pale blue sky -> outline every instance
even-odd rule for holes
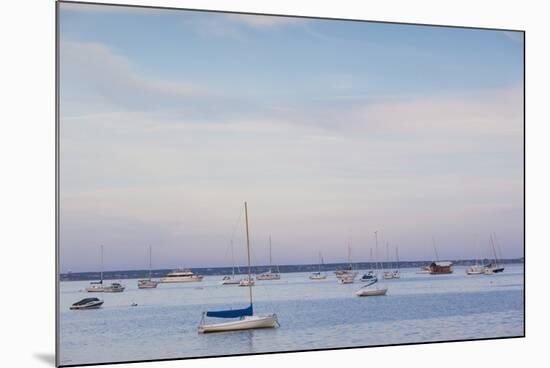
[[[96,269],[99,245],[105,245],[107,269],[144,268],[149,244],[153,246],[157,267],[228,265],[227,249],[244,200],[249,200],[256,264],[267,262],[266,242],[270,232],[274,240],[274,259],[280,263],[314,262],[320,250],[328,263],[346,260],[346,242],[351,238],[356,261],[365,260],[373,243],[372,232],[377,229],[392,246],[398,245],[402,259],[432,259],[431,237],[435,235],[441,258],[488,257],[488,233],[497,231],[505,257],[522,256],[523,218],[523,117],[523,34],[515,32],[164,10],[96,6],[60,3],[61,245],[61,271]]]

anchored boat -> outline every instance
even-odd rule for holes
[[[81,300],[72,304],[70,308],[72,310],[96,309],[100,308],[103,305],[104,301],[97,298],[85,298]]]
[[[154,280],[153,281],[151,277],[152,275],[152,251],[150,246],[149,248],[149,272],[148,279],[144,279],[138,280],[138,288],[141,289],[147,289],[156,288],[159,282]]]
[[[354,294],[360,297],[371,296],[379,296],[386,295],[388,288],[386,287],[382,287],[374,286],[379,281],[376,277],[370,280]],[[376,271],[378,271],[378,250],[377,231],[374,232],[375,236],[376,261],[375,263]]]
[[[314,280],[325,280],[327,277],[325,273],[321,273],[321,265],[324,263],[323,260],[321,253],[319,253],[319,265],[318,272],[313,272],[309,277],[309,279]]]
[[[121,292],[126,288],[117,282],[114,282],[109,285],[104,284],[103,275],[103,245],[101,245],[100,259],[101,267],[100,276],[100,280],[91,282],[89,286],[85,290],[88,292]]]
[[[241,280],[241,279],[236,278],[235,273],[235,265],[234,256],[233,241],[231,239],[231,245],[232,265],[232,275],[227,275],[222,278],[222,285],[239,285]]]
[[[202,281],[203,277],[202,275],[194,274],[191,270],[185,269],[179,269],[168,273],[168,274],[159,281],[162,283],[174,283],[195,282]]]
[[[276,314],[260,315],[254,315],[253,310],[252,284],[249,282],[249,306],[242,309],[214,311],[209,311],[203,312],[201,321],[198,327],[198,333],[207,333],[231,331],[267,328],[274,328],[279,326],[278,318]],[[250,250],[247,203],[244,203],[245,216],[246,238],[248,262],[248,280],[253,281],[251,273]],[[226,322],[208,324],[204,322],[206,317],[223,318],[237,318],[237,320]]]

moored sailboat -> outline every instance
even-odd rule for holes
[[[91,282],[89,286],[85,290],[88,292],[120,292],[124,291],[125,287],[118,282],[113,282],[109,285],[104,284],[103,275],[103,245],[99,248],[101,249],[100,254],[101,254],[100,259],[101,266],[100,277],[100,281]]]
[[[484,274],[489,275],[502,272],[504,271],[504,267],[499,265],[498,262],[497,251],[496,253],[495,245],[493,237],[493,234],[490,235],[490,240],[492,249],[494,256],[494,261],[486,265],[485,264]]]
[[[400,271],[398,247],[396,245],[396,269],[394,270],[392,275],[394,279],[400,279],[401,275]]]
[[[389,257],[389,244],[390,243],[386,242],[386,262],[385,266],[389,268],[387,269],[391,269],[391,265]],[[393,274],[391,271],[387,270],[383,272],[383,278],[386,279],[391,279],[393,278]]]
[[[376,279],[377,281],[377,276],[374,270],[370,269],[361,277],[360,281],[364,282],[374,280]],[[373,251],[371,247],[370,250],[370,260],[372,266],[373,258]]]
[[[268,271],[256,276],[256,280],[279,280],[280,278],[280,273],[277,265],[277,272],[273,272],[272,269],[272,251],[271,234],[269,237],[269,261],[270,261],[269,265],[269,269]]]
[[[235,271],[234,250],[233,245],[233,241],[231,241],[231,245],[232,265],[232,273],[233,274],[224,276],[222,280],[222,285],[239,285],[241,280],[241,279],[236,278]]]
[[[317,272],[313,272],[309,277],[309,279],[314,280],[323,280],[327,278],[326,274],[325,273],[321,273],[321,265],[324,263],[323,260],[321,253],[319,253],[319,263],[318,270]]]
[[[138,280],[138,288],[141,289],[147,289],[156,288],[159,282],[154,280],[152,280],[152,250],[150,245],[149,250],[149,272],[148,277],[149,278],[145,279]]]
[[[371,280],[367,281],[367,284],[363,286],[358,290],[356,291],[355,295],[360,297],[373,296],[381,296],[386,295],[388,288],[386,287],[373,286],[378,283],[378,279],[376,278]],[[377,231],[375,231],[375,237],[376,257],[377,257],[375,265],[376,265],[376,271],[378,271],[378,256],[377,258],[378,252]]]
[[[348,284],[353,283],[358,273],[358,272],[353,269],[353,265],[351,255],[351,243],[352,242],[348,243],[348,260],[349,264],[347,268],[342,270],[335,271],[335,273],[339,283],[344,284]]]
[[[270,314],[262,316],[253,314],[253,306],[252,285],[248,285],[249,289],[249,306],[242,309],[214,311],[203,312],[202,318],[198,328],[198,333],[207,333],[231,331],[279,327],[278,319],[276,314]],[[248,267],[248,281],[252,280],[250,256],[250,247],[248,223],[248,219],[247,202],[244,203],[245,217],[246,236]],[[209,324],[205,324],[205,317],[224,318],[239,318],[233,321]]]

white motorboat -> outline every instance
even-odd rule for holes
[[[204,276],[195,274],[190,270],[186,269],[179,269],[168,273],[165,277],[161,278],[160,283],[174,283],[195,282],[203,281],[202,280]]]
[[[270,280],[279,280],[280,278],[280,274],[277,265],[277,272],[273,272],[272,269],[272,251],[271,234],[269,237],[269,270],[256,276],[256,280],[261,280],[265,281]]]
[[[373,280],[377,280],[377,276],[373,269],[368,271],[368,272],[361,277],[360,281],[365,282],[371,281]]]
[[[85,298],[81,300],[72,304],[70,308],[72,310],[96,309],[100,308],[103,305],[104,301],[97,298]]]
[[[253,279],[251,273],[250,250],[247,203],[244,203],[247,251],[248,261],[248,275],[249,305],[247,308],[232,310],[211,311],[203,312],[201,321],[198,327],[198,333],[208,333],[243,330],[266,328],[274,328],[279,326],[278,318],[276,314],[270,314],[261,316],[253,314],[253,308],[252,285]],[[209,324],[205,323],[205,317],[224,318],[239,318],[233,321]]]
[[[125,290],[125,286],[124,286],[118,282],[112,282],[109,286],[105,286],[103,291],[106,292],[111,292],[113,293],[122,292]]]
[[[144,279],[138,280],[138,288],[141,289],[147,289],[156,288],[159,282],[154,280],[153,281],[151,277],[152,275],[152,250],[150,246],[149,248],[149,272],[148,279]]]

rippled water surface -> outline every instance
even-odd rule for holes
[[[311,281],[305,273],[284,273],[278,281],[258,281],[253,289],[255,314],[277,313],[281,328],[201,335],[197,333],[202,311],[245,307],[248,302],[248,288],[220,285],[220,276],[206,276],[202,282],[179,284],[160,284],[157,289],[141,290],[137,289],[137,280],[122,280],[127,289],[122,293],[87,293],[83,291],[89,282],[62,282],[60,288],[60,364],[73,364],[220,355],[274,351],[297,350],[494,337],[523,336],[523,265],[507,265],[503,274],[467,276],[463,267],[456,267],[452,275],[415,275],[415,269],[403,269],[401,279],[382,282],[389,288],[386,296],[361,298],[353,295],[362,283],[339,285],[331,272],[327,280]],[[69,306],[76,301],[89,296],[97,296],[105,301],[103,309],[83,311],[70,311]]]

